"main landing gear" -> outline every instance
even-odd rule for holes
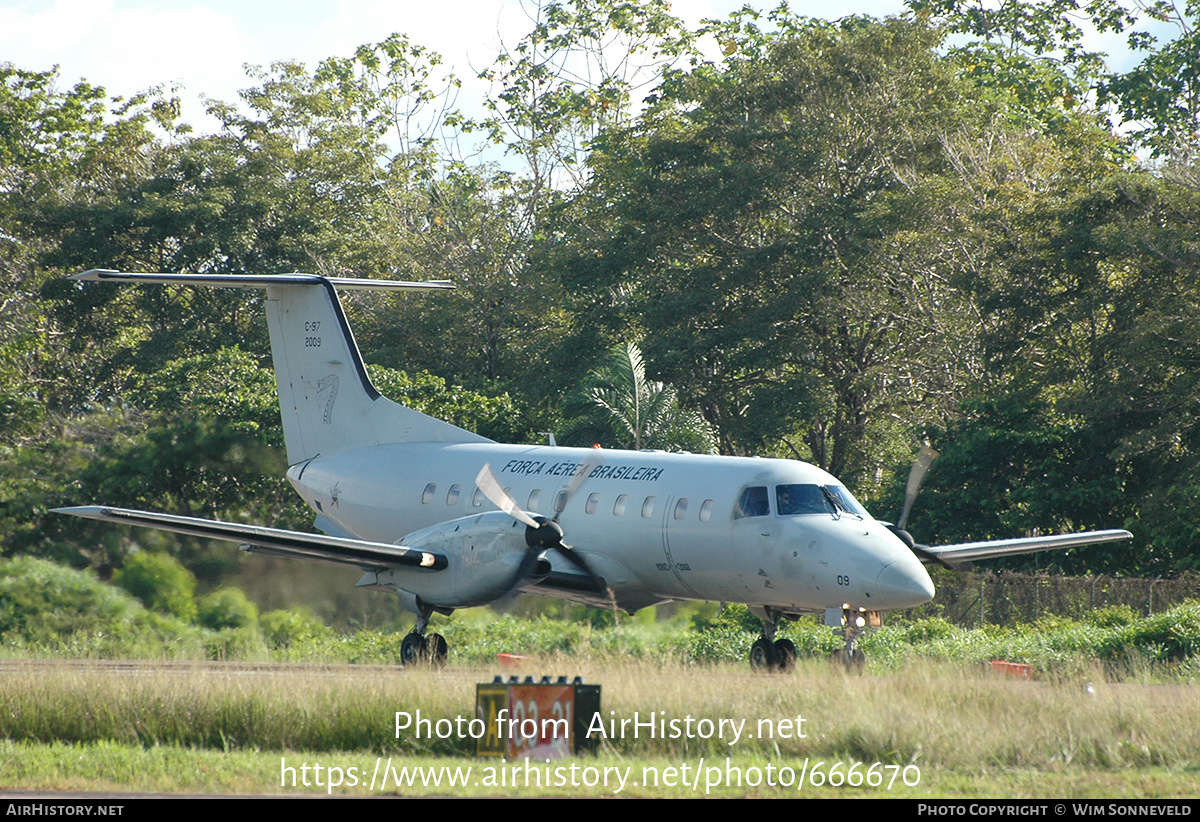
[[[797,655],[794,643],[786,638],[774,639],[777,629],[783,614],[774,608],[765,607],[760,614],[756,609],[755,614],[761,618],[763,623],[763,636],[754,642],[750,651],[750,664],[754,671],[774,671],[787,672],[793,668]]]
[[[436,633],[427,634],[428,623],[434,609],[421,605],[416,624],[412,631],[405,636],[401,644],[401,661],[405,667],[424,664],[440,668],[445,666],[448,655],[448,645],[443,637]]]

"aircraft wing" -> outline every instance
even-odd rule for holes
[[[349,538],[330,536],[151,512],[102,506],[81,506],[56,509],[53,512],[128,525],[146,527],[210,539],[238,542],[243,550],[293,557],[322,560],[369,570],[392,568],[411,568],[438,571],[448,567],[448,559],[443,555],[404,547]]]
[[[914,550],[924,559],[943,564],[952,564],[1011,555],[1025,554],[1102,543],[1121,541],[1132,539],[1132,534],[1125,530],[1115,529],[1070,534],[963,543],[941,546],[916,545]]]

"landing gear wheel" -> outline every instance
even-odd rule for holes
[[[865,654],[859,649],[843,649],[833,653],[830,657],[831,667],[836,671],[855,674],[862,674],[866,661]]]
[[[404,666],[409,666],[417,664],[426,658],[428,649],[426,637],[411,631],[404,638],[400,647],[401,661]]]
[[[769,640],[761,636],[752,646],[750,653],[750,662],[752,669],[756,671],[769,670],[777,665],[777,658],[775,645]]]
[[[441,668],[446,665],[448,654],[448,646],[445,639],[439,634],[428,634],[425,638],[427,657],[428,662],[435,667]]]
[[[776,657],[776,667],[783,672],[791,671],[794,666],[797,655],[796,649],[794,644],[791,640],[785,639],[775,640],[774,649]]]

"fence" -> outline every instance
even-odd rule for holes
[[[1042,574],[932,572],[938,594],[932,602],[908,612],[911,617],[941,616],[956,624],[966,627],[976,627],[982,624],[1010,625],[1050,616],[1079,618],[1089,610],[1123,604],[1141,616],[1160,613],[1188,600],[1200,600],[1200,575],[1188,574],[1174,578],[1128,578],[1101,576],[1072,577]]]

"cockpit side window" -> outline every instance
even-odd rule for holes
[[[865,509],[845,487],[834,485],[825,486],[824,490],[832,497],[837,507],[846,512],[862,517],[870,517],[869,513]]]
[[[734,509],[734,519],[749,517],[766,516],[770,514],[768,490],[765,486],[751,486],[744,489]]]

